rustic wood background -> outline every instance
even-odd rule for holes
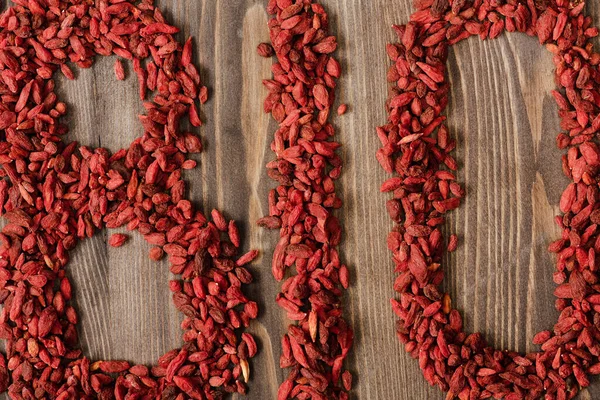
[[[469,192],[464,205],[450,216],[446,230],[458,233],[461,240],[458,251],[445,264],[448,275],[446,286],[459,309],[463,310],[467,329],[483,331],[491,343],[499,347],[518,351],[535,350],[530,338],[540,330],[550,328],[555,320],[552,274],[555,264],[545,247],[560,234],[553,222],[560,194],[567,183],[560,170],[560,152],[553,143],[559,127],[555,104],[548,92],[554,87],[552,56],[531,37],[515,33],[492,41],[468,40],[451,51],[449,69],[453,86],[448,121],[459,144],[456,155],[461,167],[459,176]],[[349,113],[335,120],[346,168],[338,187],[345,204],[340,216],[346,232],[341,253],[352,270],[353,285],[343,305],[356,332],[356,344],[347,364],[356,378],[352,398],[364,400],[407,400],[442,399],[446,396],[426,384],[415,361],[408,357],[394,335],[395,318],[389,305],[394,275],[385,237],[392,226],[384,207],[387,197],[378,191],[385,176],[374,156],[379,146],[374,127],[385,122],[386,72],[388,65],[384,44],[395,39],[390,25],[407,21],[412,10],[410,0],[323,0],[340,43],[339,57],[345,71],[339,87],[339,101],[349,103]],[[280,338],[288,322],[274,301],[279,287],[270,274],[270,259],[278,234],[258,229],[253,222],[267,212],[267,192],[274,185],[265,174],[264,164],[271,159],[270,142],[275,126],[262,111],[262,79],[270,76],[270,60],[260,59],[254,50],[257,44],[268,39],[266,0],[161,0],[169,19],[195,38],[195,50],[212,97],[203,109],[205,124],[201,132],[207,150],[199,157],[200,167],[186,175],[191,187],[188,197],[209,211],[215,206],[239,222],[244,234],[244,249],[257,248],[264,254],[252,267],[256,280],[247,293],[261,305],[260,319],[251,326],[259,341],[260,353],[251,363],[252,377],[248,399],[273,399],[285,373],[278,368]],[[81,316],[80,335],[86,354],[94,359],[123,359],[151,365],[161,354],[181,344],[179,324],[181,317],[172,305],[167,283],[171,277],[166,264],[151,262],[146,255],[149,247],[138,234],[122,249],[109,248],[106,231],[82,243],[76,249],[69,267],[75,285],[77,306]],[[135,77],[130,73],[126,83],[114,80],[113,59],[101,58],[91,70],[77,71],[77,81],[59,80],[60,89],[70,108],[71,138],[89,146],[104,146],[114,151],[126,146],[142,132],[136,116],[142,110]],[[592,386],[581,395],[581,399],[600,398],[600,381],[594,378]],[[591,1],[587,10],[600,24],[600,5]]]

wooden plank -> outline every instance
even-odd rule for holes
[[[555,320],[552,274],[555,264],[545,247],[560,234],[553,223],[560,195],[567,182],[560,170],[560,155],[553,142],[559,126],[556,108],[549,92],[554,86],[552,57],[535,39],[515,33],[492,41],[468,40],[452,50],[448,66],[453,87],[448,122],[458,142],[459,178],[467,188],[467,200],[449,219],[446,230],[457,233],[462,241],[457,252],[446,259],[447,280],[445,287],[463,312],[468,331],[481,330],[496,347],[519,351],[534,350],[530,340],[537,331],[550,328]],[[256,247],[264,254],[252,267],[256,279],[247,294],[261,306],[260,318],[250,328],[259,340],[260,353],[253,361],[249,400],[274,398],[285,373],[279,369],[279,340],[288,323],[274,302],[279,286],[270,275],[270,259],[278,233],[259,230],[253,222],[267,212],[267,192],[273,186],[263,167],[272,157],[269,147],[275,126],[262,111],[262,79],[270,76],[270,61],[256,56],[255,45],[268,39],[266,0],[161,0],[161,5],[169,19],[181,27],[185,35],[192,35],[202,75],[211,92],[210,102],[202,109],[205,152],[198,157],[199,168],[186,174],[190,187],[188,197],[208,211],[216,207],[240,223],[245,250]],[[411,12],[410,2],[382,0],[322,0],[331,15],[331,25],[341,41],[338,55],[344,68],[337,100],[349,104],[349,114],[335,119],[346,170],[338,186],[345,205],[339,215],[346,231],[341,253],[351,268],[353,283],[344,302],[348,317],[356,331],[356,344],[348,362],[357,383],[352,398],[392,400],[444,399],[444,395],[426,384],[415,361],[406,356],[394,333],[395,319],[389,305],[394,274],[385,238],[392,225],[385,211],[385,197],[378,189],[385,176],[374,157],[379,145],[374,129],[385,122],[386,70],[385,44],[395,37],[390,25],[407,21]],[[76,304],[81,316],[79,331],[84,352],[92,358],[123,359],[151,365],[161,354],[181,344],[180,316],[172,304],[168,287],[170,276],[166,263],[151,262],[147,256],[149,247],[138,234],[122,249],[109,248],[106,231],[82,243],[75,249],[69,269],[75,285]],[[60,93],[70,106],[71,139],[93,147],[102,145],[116,152],[142,133],[136,117],[142,108],[137,93],[137,82],[130,68],[126,82],[115,81],[112,69],[114,58],[99,59],[91,70],[77,72],[78,79],[72,83],[59,78]],[[596,380],[579,398],[590,399],[600,397],[600,382]],[[590,2],[588,12],[600,23],[600,5]]]

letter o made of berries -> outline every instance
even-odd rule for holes
[[[398,295],[390,302],[398,318],[397,335],[408,353],[417,360],[427,381],[448,393],[447,398],[474,399],[572,399],[582,387],[589,386],[589,376],[600,373],[600,295],[597,254],[600,250],[600,235],[596,226],[600,221],[600,199],[598,187],[600,151],[595,141],[600,128],[600,74],[598,70],[600,55],[592,50],[591,39],[599,34],[590,17],[583,15],[584,2],[519,0],[415,0],[417,9],[408,24],[394,27],[400,42],[388,45],[387,52],[393,63],[387,74],[393,90],[387,105],[389,113],[388,123],[376,130],[383,146],[377,153],[377,159],[386,171],[396,175],[383,183],[380,191],[394,194],[386,206],[396,225],[386,241],[395,261],[397,276],[393,286]],[[557,269],[554,275],[556,302],[560,317],[553,330],[539,332],[532,341],[541,346],[540,351],[522,355],[489,347],[480,333],[468,334],[464,332],[461,314],[451,307],[450,297],[439,289],[445,274],[440,265],[445,249],[452,251],[457,247],[457,235],[451,235],[447,247],[441,231],[445,213],[459,207],[464,191],[456,181],[457,162],[450,154],[456,143],[450,138],[443,113],[448,103],[449,85],[445,72],[448,52],[452,45],[471,36],[493,39],[503,32],[523,32],[535,37],[553,53],[558,89],[552,93],[558,105],[564,133],[558,134],[557,143],[561,149],[569,149],[563,159],[563,170],[572,181],[560,199],[561,216],[555,219],[562,230],[562,238],[550,244],[549,251],[557,254]]]
[[[186,199],[182,170],[196,167],[187,154],[200,152],[202,147],[199,137],[180,128],[180,121],[186,116],[192,126],[200,126],[196,103],[205,102],[208,94],[192,61],[192,39],[183,45],[173,38],[180,29],[167,23],[151,0],[106,1],[19,0],[0,15],[0,210],[8,222],[0,235],[0,302],[4,305],[0,319],[0,338],[6,339],[6,357],[0,357],[0,391],[7,390],[11,399],[221,399],[225,393],[246,393],[250,359],[256,352],[255,340],[243,331],[257,315],[257,305],[245,296],[240,288],[253,280],[246,266],[257,254],[254,250],[238,258],[239,236],[235,223],[214,209],[209,220]],[[182,324],[184,345],[161,356],[155,366],[131,365],[125,361],[89,361],[78,347],[77,314],[71,303],[73,292],[66,271],[70,252],[79,241],[105,228],[123,227],[138,231],[154,247],[149,256],[157,260],[167,253],[171,272],[182,278],[169,282],[176,308],[185,315]],[[144,134],[128,147],[111,154],[107,149],[93,149],[62,140],[69,128],[60,122],[67,109],[65,103],[58,100],[52,75],[59,68],[67,78],[74,78],[69,63],[88,69],[96,55],[114,55],[132,62],[146,111],[139,117]],[[117,79],[125,79],[124,67],[118,59],[114,67]],[[121,246],[126,237],[120,234],[111,237],[110,245]],[[148,91],[156,92],[151,100],[145,100]]]

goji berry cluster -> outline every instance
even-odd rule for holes
[[[241,287],[253,280],[245,265],[257,256],[254,250],[236,259],[240,240],[234,221],[227,221],[219,211],[213,210],[209,219],[185,198],[186,183],[180,175],[197,164],[187,156],[203,149],[199,137],[179,125],[185,116],[193,126],[200,126],[196,102],[205,102],[208,94],[192,61],[192,39],[183,45],[173,38],[180,29],[169,24],[151,0],[94,0],[15,0],[16,5],[4,11],[0,17],[0,177],[0,210],[8,221],[0,236],[0,301],[4,306],[0,316],[0,337],[6,340],[6,358],[0,358],[0,391],[8,390],[11,399],[188,399],[221,399],[226,392],[246,393],[249,374],[248,360],[257,352],[253,336],[241,332],[257,314],[257,305],[244,295]],[[139,232],[153,246],[149,257],[157,260],[168,254],[171,272],[181,277],[170,282],[174,303],[183,314],[183,346],[164,354],[152,368],[123,361],[89,361],[78,347],[77,314],[70,302],[74,294],[66,271],[70,252],[79,241],[105,228],[125,227]],[[62,139],[69,129],[60,121],[67,111],[65,103],[59,101],[52,76],[59,68],[67,78],[75,77],[69,64],[89,69],[96,55],[113,56],[132,61],[146,113],[139,118],[143,134],[128,147],[113,153],[104,148],[93,149]],[[124,65],[118,59],[114,68],[118,79],[125,79]],[[110,245],[121,246],[127,238],[120,234],[111,237]],[[146,101],[149,91],[157,93]]]
[[[295,266],[296,274],[286,278],[276,302],[287,312],[288,318],[294,322],[282,339],[281,368],[291,368],[288,377],[279,388],[278,399],[347,399],[352,379],[350,372],[344,369],[343,363],[352,345],[353,331],[343,317],[341,305],[342,289],[348,288],[348,268],[341,262],[337,248],[341,240],[342,228],[333,211],[341,207],[342,202],[336,193],[334,181],[341,175],[342,161],[336,151],[341,145],[334,140],[335,131],[328,118],[335,100],[336,81],[341,72],[340,65],[331,55],[337,48],[337,38],[328,33],[328,16],[323,7],[311,1],[270,0],[267,11],[274,16],[269,22],[271,44],[259,44],[258,53],[266,58],[276,54],[277,62],[272,65],[273,79],[263,81],[269,92],[264,104],[265,112],[271,113],[279,125],[271,145],[277,159],[267,164],[269,176],[280,185],[269,193],[269,216],[260,219],[258,224],[271,229],[280,229],[280,239],[273,254],[272,273],[278,281],[283,281],[289,268]]]
[[[377,129],[382,145],[376,156],[385,171],[396,174],[382,185],[381,190],[393,194],[386,207],[396,224],[388,239],[398,275],[394,284],[398,297],[392,300],[392,306],[398,317],[397,334],[410,355],[417,359],[427,381],[448,393],[447,398],[476,399],[570,399],[589,383],[588,376],[600,373],[600,291],[597,255],[600,251],[600,202],[599,191],[600,151],[595,141],[600,128],[600,54],[593,51],[591,39],[599,35],[590,18],[582,13],[585,2],[520,0],[415,0],[417,10],[406,25],[394,26],[400,42],[388,45],[387,52],[393,63],[388,72],[391,94],[387,106],[389,113],[388,124]],[[457,142],[450,136],[443,113],[447,105],[450,88],[445,67],[450,46],[472,36],[493,39],[505,31],[526,33],[537,38],[554,56],[556,82],[560,89],[552,92],[558,105],[563,133],[558,134],[557,145],[569,151],[563,158],[563,171],[572,182],[565,191],[560,202],[561,215],[555,219],[562,230],[562,238],[550,245],[549,250],[558,255],[554,281],[559,285],[556,290],[556,307],[560,316],[552,331],[544,331],[534,336],[534,343],[542,346],[540,351],[524,355],[490,348],[480,333],[465,334],[460,313],[451,307],[450,297],[439,288],[445,274],[440,265],[445,247],[441,229],[446,213],[458,207],[465,192],[456,181],[457,162],[450,154]],[[454,234],[449,241],[448,250],[456,250],[457,238]]]

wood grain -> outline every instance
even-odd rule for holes
[[[459,143],[456,155],[461,167],[459,176],[469,193],[462,207],[451,215],[446,230],[457,233],[462,241],[457,252],[447,258],[445,286],[464,315],[468,331],[481,330],[495,346],[518,351],[535,350],[530,341],[535,332],[551,327],[555,320],[552,274],[555,263],[545,247],[560,234],[553,222],[560,194],[567,183],[560,170],[560,153],[553,144],[559,126],[556,108],[549,92],[553,87],[553,67],[549,53],[532,38],[513,33],[493,41],[468,40],[453,48],[448,65],[453,88],[448,122]],[[247,294],[261,305],[260,319],[250,327],[259,339],[260,353],[252,362],[251,400],[276,398],[277,387],[285,374],[278,368],[279,340],[288,322],[274,302],[279,286],[270,275],[270,259],[278,233],[259,230],[253,222],[267,212],[267,192],[273,185],[266,175],[263,165],[272,158],[269,146],[275,126],[261,110],[265,92],[260,81],[270,75],[270,61],[257,57],[254,46],[268,39],[265,0],[161,0],[168,18],[182,28],[185,36],[192,34],[204,81],[210,87],[211,98],[202,111],[206,123],[201,130],[206,150],[198,159],[201,167],[185,176],[190,184],[189,198],[209,211],[216,206],[241,224],[245,249],[258,248],[264,255],[252,266],[256,279]],[[356,381],[353,399],[409,400],[442,399],[446,396],[426,385],[415,360],[409,359],[393,334],[395,319],[389,305],[394,274],[385,238],[392,225],[385,211],[385,197],[378,189],[385,176],[374,157],[379,145],[374,129],[385,122],[386,70],[385,44],[394,38],[391,24],[407,22],[412,9],[409,1],[373,0],[323,0],[341,44],[338,54],[344,68],[337,101],[350,104],[349,114],[335,119],[346,169],[338,186],[345,204],[340,215],[346,233],[341,253],[351,267],[353,284],[345,299],[346,314],[356,331],[356,344],[348,362]],[[181,343],[179,324],[181,317],[172,305],[167,281],[171,278],[166,263],[151,262],[147,256],[148,246],[138,234],[124,247],[114,250],[107,245],[107,230],[78,245],[69,266],[81,319],[79,330],[84,351],[92,358],[121,359],[150,364],[160,355]],[[59,80],[60,93],[70,106],[70,139],[91,146],[104,146],[116,152],[142,133],[136,115],[142,110],[133,73],[124,83],[114,80],[112,58],[101,58],[90,70],[77,72],[77,81]],[[592,386],[581,395],[581,399],[600,398],[600,381],[594,379]],[[590,3],[587,10],[600,24],[600,6]]]

